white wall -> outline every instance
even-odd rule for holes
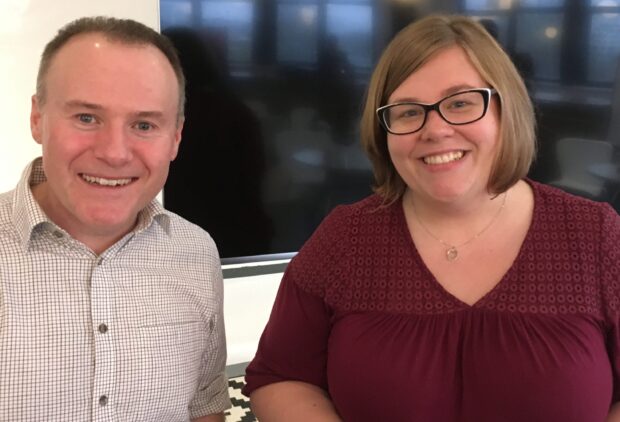
[[[0,0],[0,120],[0,193],[12,189],[16,184],[25,165],[40,154],[40,147],[32,139],[29,128],[30,96],[34,93],[39,57],[46,42],[50,40],[61,26],[78,17],[93,15],[104,15],[137,20],[155,29],[159,28],[158,0]],[[225,280],[225,314],[230,364],[246,362],[253,356],[259,336],[267,319],[281,274],[250,277]]]
[[[268,319],[271,309],[282,275],[282,273],[229,279],[224,280],[225,291],[224,295],[224,309],[228,351],[227,365],[248,362],[254,356],[260,335]]]

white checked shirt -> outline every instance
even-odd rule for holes
[[[136,228],[99,256],[50,221],[34,199],[29,186],[46,180],[38,158],[25,171],[16,189],[0,195],[0,422],[43,421],[125,421],[174,422],[220,412],[230,406],[224,371],[226,356],[223,316],[223,285],[217,250],[211,237],[200,228],[165,210],[155,201],[142,211]]]

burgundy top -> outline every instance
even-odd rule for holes
[[[349,206],[338,207],[325,220],[288,266],[256,356],[247,369],[245,395],[264,385],[284,380],[300,380],[326,389],[344,421],[468,421],[483,422],[534,421],[591,422],[604,421],[612,402],[620,401],[620,264],[620,218],[610,206],[576,197],[531,181],[535,197],[533,221],[516,260],[500,282],[472,307],[460,301],[441,287],[422,261],[409,235],[401,203],[382,208],[376,195]]]

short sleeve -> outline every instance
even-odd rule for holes
[[[609,323],[608,342],[608,346],[613,373],[613,383],[614,387],[613,396],[613,402],[620,402],[620,217],[611,207],[606,206],[603,211],[602,221],[601,264],[601,276],[606,317]]]
[[[261,337],[256,355],[246,370],[246,385],[242,393],[248,396],[256,389],[265,385],[286,380],[294,380],[313,384],[327,391],[326,363],[327,359],[327,345],[332,323],[333,309],[325,299],[325,291],[333,279],[338,260],[346,249],[347,227],[343,218],[343,209],[336,209],[320,226],[288,266],[279,288],[269,320]]]
[[[206,347],[202,357],[198,389],[189,407],[190,415],[192,419],[222,412],[231,406],[228,391],[228,381],[225,370],[227,352],[225,338],[225,330],[223,312],[223,279],[218,254],[213,240],[209,237],[207,245],[210,252],[207,253],[207,267],[205,284],[211,287],[208,297],[211,303],[206,303],[205,308],[213,311],[204,313],[204,325],[209,330]]]
[[[300,289],[289,277],[285,276],[280,286],[269,321],[260,339],[257,354],[246,370],[246,386],[243,393],[249,396],[255,389],[268,384],[288,380],[303,381],[327,390],[326,371],[327,341],[330,330],[330,311],[321,298]]]

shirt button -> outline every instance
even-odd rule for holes
[[[108,399],[106,395],[102,395],[101,397],[100,395],[99,402],[100,406],[104,406],[107,405],[108,401]]]
[[[63,237],[63,233],[60,231],[57,230],[53,232],[53,235],[57,238],[61,238]]]
[[[106,324],[102,323],[98,326],[98,331],[103,334],[105,334],[108,330],[108,328]]]

